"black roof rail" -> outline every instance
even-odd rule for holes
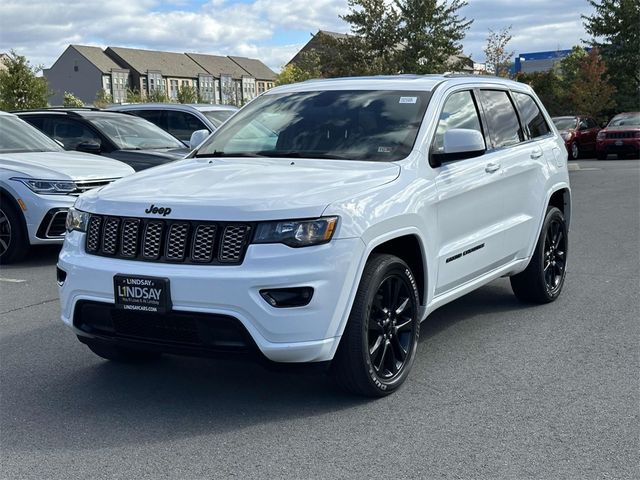
[[[73,115],[80,116],[78,112],[87,111],[102,111],[102,109],[95,107],[45,107],[41,108],[29,109],[17,110],[13,110],[9,112],[14,114],[19,113],[24,113],[47,112],[54,112],[67,113]]]

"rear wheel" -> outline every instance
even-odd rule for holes
[[[21,215],[10,202],[3,197],[0,206],[0,264],[7,264],[21,260],[25,256],[28,251],[29,247],[28,237],[24,227]]]
[[[419,320],[418,316],[419,296],[414,278],[407,264],[397,256],[385,255],[373,255],[366,264],[347,325],[333,363],[332,369],[339,383],[346,389],[354,393],[366,396],[377,397],[388,395],[398,388],[405,380],[415,359],[419,330]]]
[[[565,280],[568,245],[568,233],[565,219],[561,211],[555,207],[548,207],[546,217],[530,263],[524,271],[510,278],[512,288],[517,298],[523,302],[536,303],[548,303],[554,301],[560,294]]]
[[[95,354],[104,359],[120,363],[141,363],[151,361],[157,359],[161,356],[161,353],[155,352],[151,352],[129,349],[99,342],[82,339],[81,341],[86,344],[89,349]]]

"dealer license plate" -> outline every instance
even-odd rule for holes
[[[119,274],[114,276],[114,290],[115,304],[116,308],[132,311],[159,313],[165,313],[171,309],[171,305],[169,283],[169,279],[156,277],[124,275]]]

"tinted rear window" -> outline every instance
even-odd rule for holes
[[[526,125],[529,131],[531,138],[541,137],[549,133],[550,129],[541,111],[531,96],[527,94],[517,92],[513,92],[514,98],[518,106],[523,124]]]
[[[480,98],[485,111],[491,139],[494,148],[507,147],[518,143],[523,140],[523,137],[516,112],[506,91],[492,90],[480,90]]]

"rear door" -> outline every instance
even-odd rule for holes
[[[437,227],[434,231],[438,245],[438,271],[435,294],[440,295],[500,266],[504,262],[502,225],[503,221],[503,197],[500,185],[502,176],[500,166],[490,154],[477,157],[446,162],[435,168],[437,196]],[[487,139],[486,130],[483,126],[475,93],[470,89],[452,92],[448,95],[440,112],[437,129],[430,146],[430,155],[443,152],[443,135],[447,130],[458,128],[479,130]]]
[[[503,173],[505,180],[505,254],[517,258],[523,258],[528,255],[531,244],[537,239],[546,191],[544,187],[549,163],[553,165],[555,157],[553,150],[558,148],[550,128],[539,106],[531,95],[521,92],[510,92],[511,99],[517,108],[523,134],[523,141],[511,148],[509,153],[502,159]]]

